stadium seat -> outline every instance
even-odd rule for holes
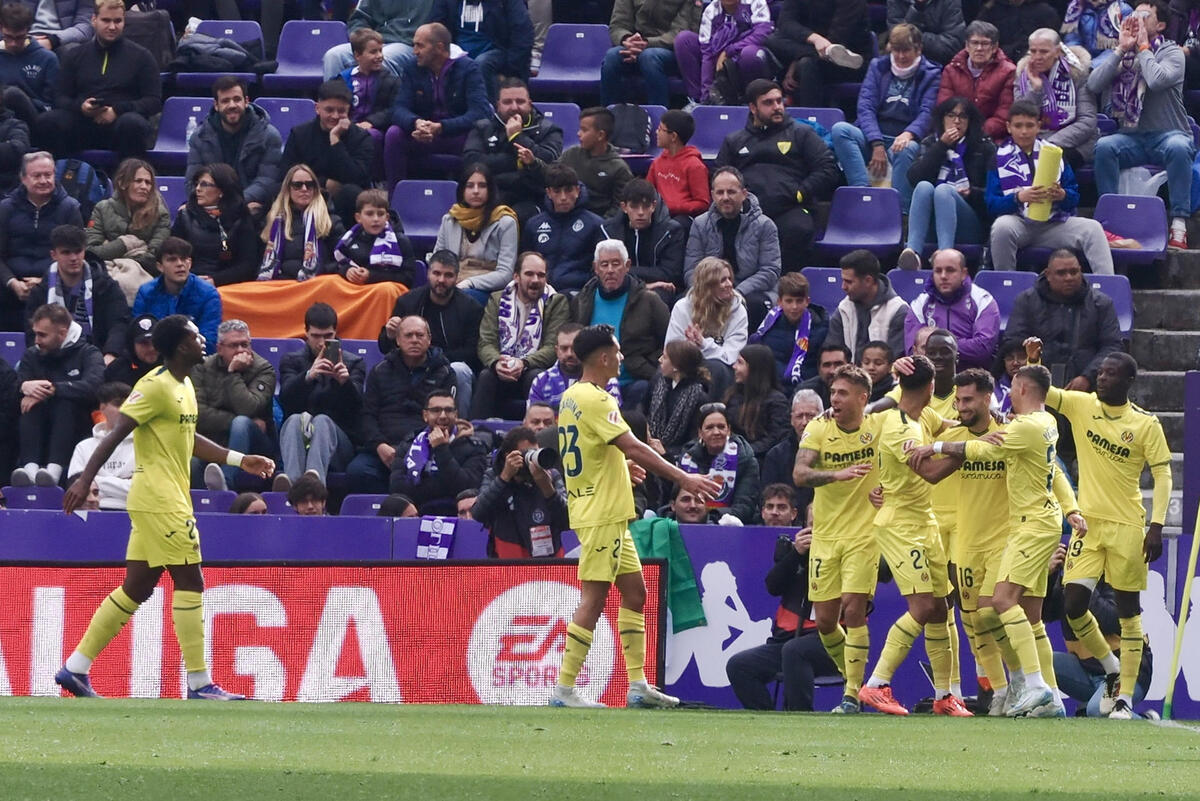
[[[748,110],[746,106],[697,106],[692,112],[695,122],[695,132],[688,144],[697,148],[705,160],[711,160],[715,158],[727,135],[744,127],[747,121]]]
[[[486,419],[472,420],[471,423],[474,428],[491,432],[498,437],[502,437],[510,430],[522,424],[520,420],[507,420],[499,418],[488,418]]]
[[[806,120],[818,123],[831,133],[834,123],[845,121],[845,116],[842,110],[837,108],[788,107],[786,110],[789,115],[798,120]]]
[[[578,136],[579,118],[581,109],[577,104],[568,102],[536,102],[535,106],[550,121],[561,128],[563,133],[563,150],[578,144]]]
[[[289,133],[294,126],[309,121],[315,117],[315,102],[307,98],[260,97],[253,101],[269,114],[271,122],[280,133],[282,145],[286,145]]]
[[[269,362],[275,368],[277,375],[283,355],[301,350],[306,346],[305,340],[298,338],[284,339],[254,338],[253,343],[253,350]]]
[[[1006,326],[1017,296],[1025,290],[1034,286],[1037,278],[1037,274],[1028,272],[1008,271],[979,271],[973,280],[976,285],[990,293],[996,301],[1001,320],[1001,327]]]
[[[394,189],[391,200],[392,207],[400,217],[405,233],[413,243],[418,254],[423,254],[434,246],[443,216],[456,201],[458,185],[453,181],[418,180],[407,179],[399,182]]]
[[[186,166],[188,153],[187,130],[193,119],[198,125],[203,123],[212,107],[212,99],[189,97],[170,97],[164,103],[162,115],[154,148],[147,153],[148,160],[158,168],[180,171]]]
[[[389,496],[382,494],[352,494],[346,496],[339,512],[339,516],[376,516],[384,499]]]
[[[332,47],[347,43],[348,35],[345,23],[338,21],[290,20],[284,24],[281,32],[276,57],[278,64],[275,74],[263,75],[262,84],[266,92],[292,93],[313,91],[323,80],[323,56]]]
[[[362,358],[367,373],[383,359],[383,355],[379,350],[378,343],[374,340],[364,340],[344,339],[342,343],[343,352],[349,352]]]
[[[901,247],[902,227],[899,194],[895,189],[871,187],[839,187],[834,194],[827,227],[815,244],[817,253],[834,261],[854,249],[866,249],[885,261],[895,256]]]
[[[268,514],[278,515],[282,514],[286,515],[295,514],[295,510],[290,505],[287,500],[287,493],[269,491],[260,493],[266,503]]]
[[[228,513],[237,495],[233,490],[206,490],[191,489],[190,493],[195,513]]]
[[[1111,252],[1115,267],[1119,270],[1135,265],[1148,265],[1163,257],[1166,251],[1168,222],[1164,203],[1160,197],[1131,196],[1110,194],[1099,197],[1093,216],[1106,230],[1121,236],[1137,240],[1141,247],[1137,249],[1114,248]]]
[[[607,51],[612,46],[608,26],[601,24],[572,24],[554,23],[548,30],[538,75],[530,79],[530,90],[536,97],[551,94],[558,96],[574,95],[595,96],[599,94],[600,82],[600,66]]]
[[[180,206],[186,203],[187,197],[186,179],[182,176],[157,176],[157,186],[173,222]]]
[[[804,267],[801,272],[808,279],[810,286],[809,294],[811,302],[822,307],[831,314],[845,296],[841,284],[842,277],[840,269],[835,267]]]
[[[266,53],[262,30],[258,22],[251,20],[205,20],[200,22],[196,29],[197,33],[220,39],[228,39],[240,44],[250,44],[257,43],[257,52],[260,57]],[[212,83],[222,75],[227,74],[242,78],[248,85],[253,86],[259,82],[259,76],[254,73],[188,72],[179,72],[174,77],[174,88],[181,94],[186,95],[199,92],[206,96],[211,96]]]
[[[1100,135],[1106,135],[1114,133],[1118,130],[1118,126],[1115,120],[1102,113],[1098,113],[1096,125]]]
[[[0,334],[0,357],[2,357],[15,369],[17,363],[26,349],[25,342],[25,337],[23,332],[5,332]]]
[[[3,494],[8,509],[24,509],[61,510],[63,502],[64,490],[60,487],[17,487],[5,486],[0,490]]]
[[[887,273],[887,278],[898,295],[910,304],[925,290],[928,281],[932,274],[932,270],[903,270],[896,268]]]
[[[1133,299],[1129,279],[1124,275],[1093,275],[1086,275],[1086,279],[1091,287],[1100,291],[1109,297],[1113,302],[1117,314],[1119,326],[1123,337],[1127,339],[1131,336],[1133,328]]]

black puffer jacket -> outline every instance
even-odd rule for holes
[[[406,365],[399,350],[392,351],[368,374],[364,394],[362,422],[364,448],[372,453],[380,443],[387,443],[398,449],[424,426],[422,413],[427,395],[434,389],[451,390],[455,385],[455,374],[448,361],[438,348],[430,348],[423,365],[412,369]],[[398,451],[396,459],[402,459],[403,453]]]
[[[631,272],[646,283],[665,282],[673,284],[678,292],[683,290],[684,250],[686,235],[678,221],[672,219],[665,205],[660,199],[656,206],[649,228],[639,231],[630,226],[628,216],[623,212],[604,221],[601,229],[604,238],[621,240],[626,244],[632,263]]]
[[[815,201],[828,199],[841,180],[834,154],[812,127],[797,123],[790,117],[785,117],[781,123],[758,127],[751,118],[745,128],[727,135],[716,158],[715,166],[734,166],[744,174],[746,186],[757,198],[764,213],[772,218],[798,205],[810,208]],[[802,201],[797,199],[797,192],[802,194]]]
[[[389,492],[405,494],[414,501],[422,515],[456,515],[456,496],[464,490],[478,488],[485,472],[492,445],[490,438],[470,434],[456,438],[431,450],[427,466],[415,481],[408,472],[406,455],[413,441],[421,429],[417,429],[397,451],[392,467],[389,485]],[[431,469],[436,464],[436,470]]]
[[[306,347],[299,351],[285,355],[280,362],[278,401],[285,417],[302,412],[327,415],[357,445],[361,440],[361,415],[363,403],[363,388],[366,376],[365,365],[362,358],[346,351],[341,354],[349,373],[349,380],[342,385],[329,375],[320,375],[310,382],[305,376],[315,360],[310,348]]]
[[[108,274],[103,264],[96,261],[87,261],[87,268],[92,278],[92,297],[91,334],[85,339],[106,354],[118,355],[124,351],[127,333],[130,322],[130,309],[122,289]],[[47,282],[43,281],[32,290],[26,302],[27,320],[31,319],[34,310],[46,303],[49,290]],[[31,347],[35,340],[30,322],[26,324],[26,344]],[[82,290],[78,296],[78,305],[83,306]],[[73,317],[77,310],[71,307]]]
[[[963,160],[970,186],[969,203],[982,223],[988,216],[985,200],[988,173],[995,160],[995,145],[987,139],[979,138],[968,141]],[[947,162],[948,147],[937,134],[931,134],[922,141],[920,152],[908,169],[908,179],[912,187],[924,180],[936,185],[939,171]]]
[[[27,348],[20,359],[17,369],[18,384],[31,380],[48,380],[54,384],[56,398],[67,400],[93,408],[96,402],[96,392],[103,380],[105,366],[100,350],[80,338],[80,328],[73,322],[67,341],[56,351],[44,355],[37,347]]]
[[[463,164],[479,162],[486,164],[492,172],[501,202],[509,205],[523,201],[540,202],[545,197],[542,168],[558,160],[563,150],[563,132],[534,107],[531,115],[515,138],[510,140],[502,121],[494,114],[475,123],[467,137],[463,150]],[[535,158],[534,165],[518,167],[516,144],[532,151]]]
[[[429,286],[425,285],[402,295],[396,300],[391,316],[404,318],[411,315],[420,316],[430,324],[433,347],[438,348],[449,361],[467,363],[477,370],[480,366],[478,360],[478,341],[480,324],[485,308],[464,292],[455,289],[448,304],[442,307],[429,300]],[[396,350],[397,346],[395,339],[388,336],[384,324],[377,339],[380,352],[386,355]]]
[[[194,196],[175,219],[171,231],[172,235],[186,240],[193,245],[192,273],[201,276],[209,276],[217,286],[254,280],[257,274],[259,242],[250,214],[243,204],[223,210],[219,217],[213,217],[196,204]]]

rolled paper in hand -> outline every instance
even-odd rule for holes
[[[1058,182],[1061,168],[1063,151],[1060,147],[1050,143],[1043,142],[1041,146],[1032,186],[1037,187],[1049,187]],[[1026,217],[1031,220],[1038,221],[1048,221],[1051,213],[1052,202],[1048,200],[1026,204]]]

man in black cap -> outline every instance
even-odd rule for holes
[[[104,375],[105,382],[120,382],[132,386],[160,362],[160,357],[152,342],[151,335],[157,318],[150,314],[143,314],[134,318],[130,323],[122,352],[106,367]]]

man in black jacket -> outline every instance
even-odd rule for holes
[[[888,0],[886,21],[888,29],[897,24],[908,23],[916,26],[921,32],[923,54],[932,61],[944,66],[964,47],[966,39],[966,25],[964,19],[962,0]]]
[[[745,179],[746,188],[756,196],[764,213],[774,221],[778,229],[784,270],[789,271],[804,266],[813,235],[814,224],[809,209],[815,201],[827,199],[840,181],[837,163],[831,150],[810,126],[797,123],[786,114],[781,90],[778,85],[765,79],[755,79],[746,87],[749,104],[749,118],[746,127],[727,136],[717,156],[716,166],[733,166],[740,170]]]
[[[363,445],[346,470],[353,491],[364,493],[386,493],[398,447],[410,442],[414,433],[424,427],[423,413],[427,396],[434,390],[451,390],[455,382],[455,373],[446,357],[437,349],[431,348],[431,328],[423,317],[411,316],[402,319],[397,327],[396,348],[368,373],[364,394],[362,418]]]
[[[82,340],[80,327],[62,305],[45,304],[33,313],[33,327],[36,344],[24,351],[17,370],[21,394],[19,427],[19,467],[12,473],[12,486],[55,486],[60,483],[76,443],[89,434],[91,423],[90,413],[96,406],[96,392],[103,379],[104,365],[100,350]]]
[[[470,422],[458,418],[453,392],[446,389],[434,389],[427,396],[422,413],[425,427],[413,432],[393,462],[388,492],[405,494],[413,500],[422,515],[457,515],[457,495],[464,490],[478,487],[485,471],[492,444],[491,436],[476,436]]]
[[[496,558],[538,558],[559,557],[563,555],[561,533],[569,527],[565,489],[561,474],[556,470],[544,470],[535,463],[526,461],[525,454],[537,448],[537,436],[531,428],[519,426],[510,430],[503,438],[492,466],[485,473],[470,516],[489,531],[488,556]]]
[[[814,498],[812,488],[796,486],[793,477],[793,472],[800,440],[808,423],[823,413],[824,407],[820,397],[814,390],[797,390],[791,401],[790,421],[792,430],[786,438],[772,447],[763,458],[760,474],[763,485],[784,484],[792,488],[795,507],[805,512]]]
[[[83,148],[106,148],[116,150],[122,158],[146,153],[153,133],[150,118],[162,110],[162,91],[157,62],[152,54],[139,44],[124,38],[125,8],[122,0],[98,0],[91,20],[96,37],[63,55],[56,89],[55,108],[37,119],[35,138],[59,157]]]
[[[431,254],[427,273],[428,283],[397,298],[392,313],[378,335],[378,347],[385,356],[397,348],[396,339],[402,319],[409,316],[425,318],[431,331],[433,347],[439,349],[448,361],[455,374],[456,394],[460,415],[468,415],[472,398],[475,375],[481,366],[478,357],[478,337],[484,307],[456,286],[460,262],[454,252],[444,249]]]
[[[656,292],[669,307],[676,295],[684,289],[684,249],[687,233],[676,219],[672,218],[653,185],[644,179],[637,178],[630,181],[623,189],[620,200],[620,213],[604,221],[601,230],[604,239],[622,240],[629,251],[633,274],[645,282],[647,288]]]
[[[810,528],[804,528],[791,537],[782,534],[776,542],[774,563],[766,577],[767,592],[781,598],[772,629],[772,636],[762,645],[739,653],[727,660],[726,671],[732,688],[745,709],[774,710],[775,703],[766,686],[783,673],[784,709],[790,711],[813,711],[814,678],[820,676],[840,676],[839,671],[822,644],[811,614],[811,603],[807,597],[808,552],[812,537]]]
[[[347,85],[339,78],[322,83],[317,92],[316,118],[293,128],[289,134],[280,165],[281,174],[285,174],[295,164],[302,163],[314,170],[323,191],[332,199],[334,208],[345,221],[353,218],[358,195],[363,189],[372,185],[372,171],[375,160],[375,142],[365,130],[351,123],[349,113],[353,97]]]
[[[309,307],[304,318],[306,346],[303,350],[285,355],[280,364],[280,391],[278,399],[285,418],[279,433],[283,472],[276,474],[273,484],[274,491],[285,491],[292,482],[291,477],[312,473],[325,485],[329,470],[344,470],[354,456],[356,447],[361,439],[359,420],[362,409],[366,370],[362,358],[339,348],[335,354],[326,344],[337,337],[337,313],[330,305],[319,302]]]
[[[501,202],[513,208],[522,226],[539,212],[544,195],[543,169],[558,160],[563,150],[563,131],[540,113],[532,103],[527,85],[520,78],[510,77],[501,81],[494,114],[476,122],[467,136],[463,151],[463,164],[482,163],[489,167]]]
[[[109,276],[103,262],[85,259],[86,235],[83,229],[73,225],[62,225],[53,229],[50,236],[50,253],[53,260],[44,281],[31,290],[27,303],[29,314],[45,303],[63,305],[82,328],[82,339],[102,350],[105,367],[123,353],[130,319],[130,310],[121,287]],[[31,346],[36,342],[31,324],[26,327],[26,345]]]
[[[0,356],[0,419],[17,420],[20,413],[20,401],[21,397],[18,377],[15,370],[4,358]],[[17,462],[18,437],[14,425],[0,426],[0,476],[10,475]]]

